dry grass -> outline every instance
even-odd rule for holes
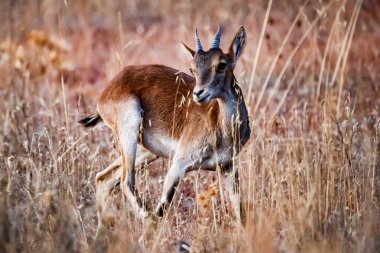
[[[378,46],[380,42],[380,5],[375,1],[310,1],[303,7],[303,0],[273,1],[270,10],[266,1],[156,1],[56,1],[42,0],[38,1],[1,1],[0,6],[0,46],[0,131],[1,135],[0,158],[0,252],[172,252],[179,240],[188,241],[196,252],[380,252],[380,247],[380,54]],[[86,132],[75,122],[82,116],[92,110],[98,96],[108,80],[126,64],[161,63],[186,71],[189,64],[180,49],[180,41],[193,45],[193,29],[198,26],[204,45],[211,39],[218,22],[223,26],[222,48],[226,48],[239,24],[244,24],[248,33],[248,45],[235,73],[248,99],[253,135],[238,159],[247,223],[245,227],[237,227],[229,204],[221,190],[216,173],[192,172],[182,181],[169,214],[155,224],[137,220],[116,189],[114,194],[115,226],[94,241],[96,221],[94,175],[108,165],[118,154],[110,131],[105,126]],[[139,173],[139,190],[149,210],[155,207],[168,161],[160,160]],[[143,233],[145,241],[137,243]]]

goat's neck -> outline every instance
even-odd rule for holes
[[[238,129],[235,129],[241,124],[247,121],[248,117],[246,108],[245,104],[240,87],[238,85],[234,77],[232,77],[226,93],[222,97],[217,99],[219,107],[219,125],[222,130],[222,134],[226,136],[227,135],[232,137],[234,132],[238,133]]]

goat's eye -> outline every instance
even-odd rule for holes
[[[195,76],[195,72],[194,69],[190,68],[189,71],[190,69],[191,74]]]
[[[224,71],[226,67],[226,63],[222,62],[218,64],[217,71],[220,72]]]

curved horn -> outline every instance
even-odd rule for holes
[[[221,26],[219,25],[218,24],[218,29],[216,33],[212,44],[212,48],[219,48],[220,40],[222,32]]]
[[[203,51],[202,47],[201,42],[198,35],[197,28],[195,31],[195,40],[196,44],[195,51],[198,52]]]

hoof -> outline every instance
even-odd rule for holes
[[[155,214],[159,217],[163,217],[164,213],[165,212],[167,208],[166,209],[166,204],[161,204],[157,207],[156,212]]]

